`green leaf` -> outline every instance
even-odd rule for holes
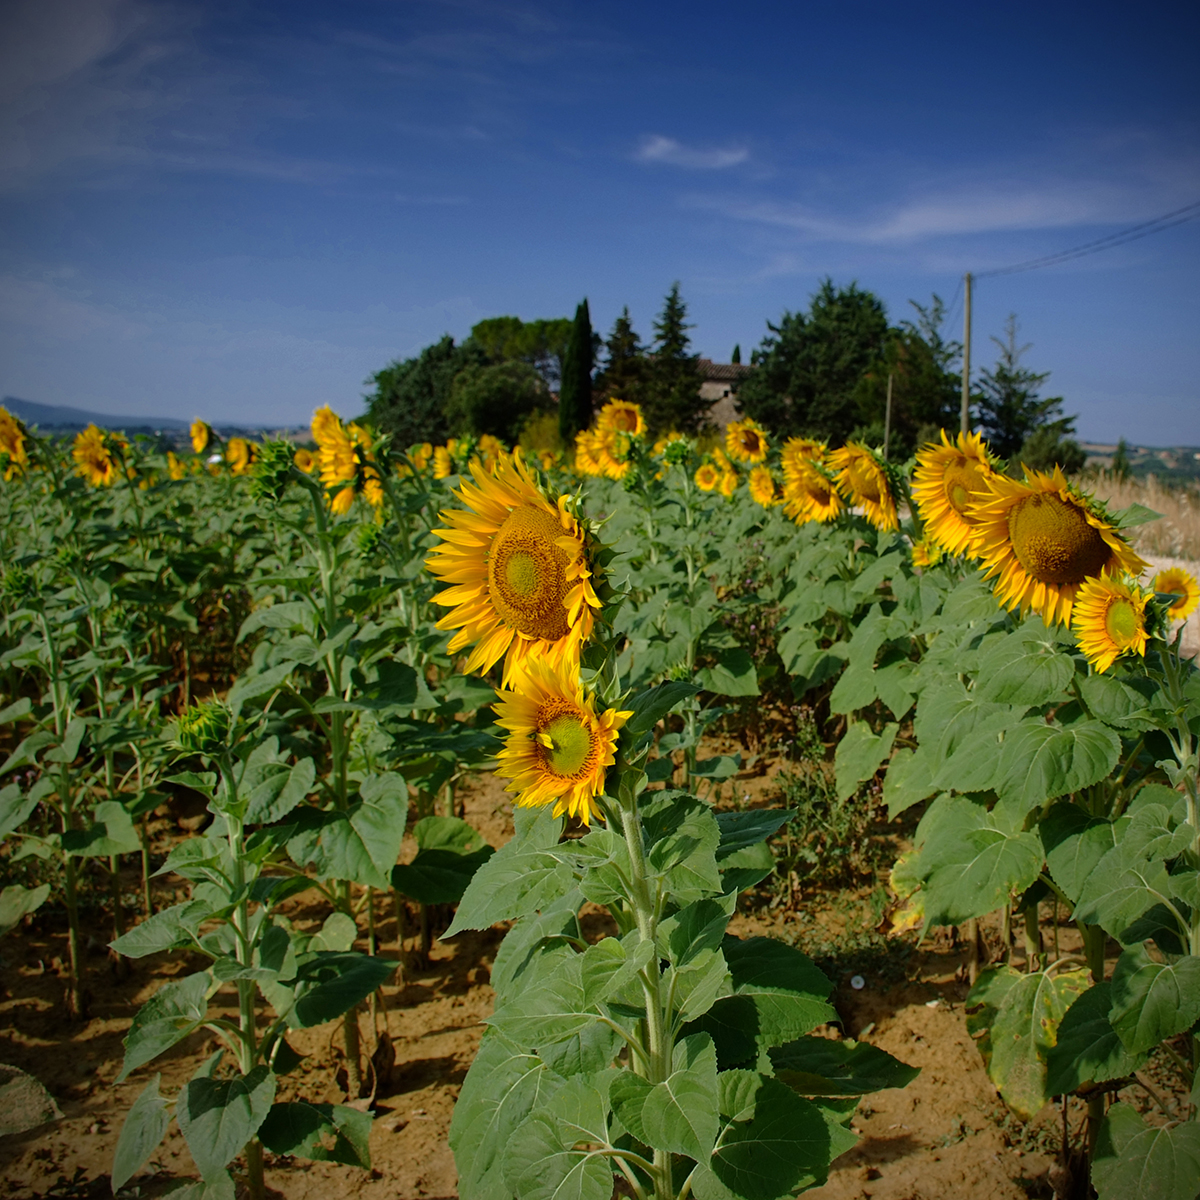
[[[1110,1022],[1111,984],[1106,981],[1092,986],[1074,1001],[1059,1025],[1057,1043],[1048,1051],[1046,1090],[1052,1096],[1068,1093],[1087,1083],[1100,1083],[1130,1075],[1145,1062],[1147,1055],[1131,1055],[1125,1049]]]
[[[476,1200],[511,1200],[512,1193],[503,1180],[502,1160],[518,1129],[533,1110],[543,1108],[562,1085],[562,1079],[548,1070],[535,1053],[520,1049],[500,1036],[493,1028],[486,1031],[464,1081],[452,1115],[448,1140],[458,1167],[460,1194]]]
[[[732,994],[717,1001],[712,1008],[690,1026],[688,1031],[707,1032],[714,1038],[721,1069],[753,1059],[757,1050],[784,1044],[810,1032],[815,1026],[837,1018],[834,1008],[827,1001],[833,985],[805,954],[783,943],[762,937],[742,941],[733,937],[725,937],[722,949],[731,976]]]
[[[1016,805],[1023,814],[1051,799],[1069,792],[1075,792],[1110,776],[1120,756],[1120,740],[1114,731],[1099,722],[1086,720],[1067,727],[1055,727],[1038,720],[1022,722],[1006,737],[1001,752],[996,788],[1003,802]]]
[[[1115,522],[1122,529],[1130,529],[1162,518],[1163,514],[1136,502],[1112,514]]]
[[[0,892],[0,936],[9,932],[27,915],[37,910],[48,899],[51,889],[48,883],[33,889],[27,889],[19,885],[9,885]]]
[[[164,985],[139,1009],[124,1040],[125,1054],[121,1071],[115,1082],[121,1082],[136,1068],[148,1062],[201,1026],[206,1018],[208,996],[213,987],[211,973],[204,971]]]
[[[717,655],[717,661],[713,666],[702,668],[695,673],[695,679],[702,689],[721,695],[738,697],[758,695],[759,691],[757,677],[752,657],[748,651],[740,646],[722,650]]]
[[[236,1200],[236,1193],[234,1183],[228,1172],[223,1171],[210,1180],[186,1183],[164,1194],[164,1200]]]
[[[156,1073],[131,1106],[123,1124],[114,1156],[112,1171],[112,1189],[114,1196],[133,1177],[163,1140],[171,1120],[170,1104],[159,1092],[160,1074]]]
[[[759,809],[739,812],[718,812],[715,816],[720,832],[720,841],[715,854],[718,863],[745,848],[764,842],[795,814],[795,809]]]
[[[645,734],[652,732],[659,721],[686,699],[697,694],[700,689],[693,684],[681,681],[667,681],[645,690],[628,699],[624,704],[632,714],[620,733],[623,746],[627,741],[631,744]]]
[[[520,833],[504,845],[477,870],[468,886],[445,938],[467,929],[486,929],[496,922],[508,920],[542,909],[574,888],[574,878],[557,846],[562,827],[562,819],[552,817],[548,806],[532,810],[517,810],[513,819],[521,820],[524,836]]]
[[[485,1021],[513,1043],[526,1046],[552,1045],[578,1033],[586,1026],[598,1020],[598,1014],[590,1010],[585,1000],[581,970],[581,955],[572,955],[558,960],[552,972],[521,992],[515,1001],[503,1004]]]
[[[544,960],[574,953],[565,937],[582,938],[577,914],[583,902],[582,894],[574,889],[549,904],[542,912],[534,911],[516,921],[503,939],[494,959],[491,983],[497,995],[502,997],[541,974]]]
[[[46,753],[45,760],[49,762],[71,764],[77,757],[89,724],[88,718],[74,717],[69,723],[60,744]]]
[[[392,883],[397,890],[423,904],[457,903],[462,897],[476,870],[495,852],[470,825],[458,818],[432,816],[419,820],[413,830],[420,849],[411,864],[396,865],[392,871]]]
[[[294,1101],[272,1105],[258,1132],[261,1142],[272,1153],[296,1156],[316,1161],[328,1161],[365,1168],[370,1168],[369,1140],[372,1124],[372,1114],[345,1106]]]
[[[180,946],[191,945],[202,923],[213,911],[210,904],[194,899],[159,911],[111,943],[112,948],[125,957],[138,958]]]
[[[1010,1109],[1023,1119],[1029,1120],[1050,1100],[1047,1085],[1047,1058],[1057,1039],[1058,1027],[1071,1004],[1087,987],[1087,971],[1020,973],[1008,965],[982,972],[965,1002],[971,1011],[967,1021],[968,1032],[976,1038],[989,1076]]]
[[[397,967],[396,962],[351,951],[317,951],[298,955],[294,1007],[287,1017],[291,1028],[305,1028],[324,1023],[340,1015],[371,994],[389,978]]]
[[[32,710],[32,701],[27,697],[21,697],[9,704],[0,711],[0,725],[8,724],[28,716]]]
[[[1077,902],[1087,878],[1103,856],[1116,845],[1116,826],[1106,818],[1092,817],[1079,806],[1071,803],[1061,803],[1053,806],[1041,820],[1038,827],[1051,876],[1073,904]]]
[[[1111,982],[1112,1002],[1110,1021],[1125,1048],[1131,1055],[1148,1051],[1165,1039],[1189,1029],[1200,1017],[1200,958],[1187,956],[1170,963],[1152,960],[1145,947],[1140,945],[1125,950],[1116,964]]]
[[[264,1065],[259,1065],[246,1074],[223,1080],[202,1075],[189,1081],[182,1090],[176,1104],[176,1117],[201,1175],[206,1180],[214,1177],[225,1168],[257,1132],[270,1110],[276,1090],[276,1076]]]
[[[1002,748],[1001,738],[1007,738],[1025,710],[1018,706],[982,702],[974,695],[960,695],[951,702],[948,695],[941,703],[918,707],[919,736],[936,742],[936,765],[933,770],[935,789],[965,793],[990,790],[994,787],[1000,767]]]
[[[521,1126],[508,1149],[505,1165],[505,1175],[514,1194],[525,1200],[611,1200],[613,1185],[613,1171],[606,1158],[585,1148],[576,1149],[572,1131],[565,1134],[555,1117],[547,1113],[536,1113]]]
[[[644,822],[648,836],[653,839],[657,831],[660,835],[653,842],[647,857],[651,875],[662,877],[668,895],[678,903],[683,904],[720,892],[722,888],[715,857],[721,836],[720,827],[708,807],[681,796],[660,809],[645,806],[650,818]]]
[[[1130,1105],[1119,1103],[1109,1108],[1101,1127],[1092,1164],[1092,1180],[1100,1200],[1197,1200],[1197,1182],[1200,1178],[1200,1123],[1190,1121],[1168,1127],[1148,1126]]]
[[[1114,832],[1118,843],[1100,858],[1083,883],[1074,913],[1075,920],[1099,925],[1117,936],[1169,892],[1169,877],[1161,859],[1149,859],[1144,855],[1145,839],[1134,838],[1134,819],[1119,822]],[[1143,834],[1148,828],[1141,824]]]
[[[776,1077],[800,1094],[808,1096],[856,1096],[883,1089],[904,1087],[919,1075],[920,1070],[901,1062],[885,1051],[871,1044],[809,1036],[769,1050],[769,1055]]]
[[[660,954],[669,958],[673,965],[685,965],[705,950],[717,951],[721,946],[726,928],[736,905],[735,897],[724,895],[719,898],[707,898],[692,903],[660,922],[657,935]]]
[[[642,1122],[642,1113],[646,1099],[655,1086],[647,1079],[629,1070],[620,1070],[610,1082],[609,1094],[613,1113],[620,1122],[636,1139],[644,1144],[651,1144]]]
[[[837,795],[839,800],[846,800],[853,794],[859,784],[872,778],[888,755],[898,731],[898,726],[895,722],[886,724],[878,735],[873,734],[865,721],[853,724],[839,743],[835,756],[835,768]]]
[[[316,776],[315,767],[311,758],[304,758],[289,769],[283,764],[249,792],[244,820],[249,824],[270,824],[281,820],[302,803],[313,787]]]
[[[640,1114],[646,1142],[652,1147],[686,1155],[700,1162],[711,1155],[718,1131],[718,1089],[716,1052],[711,1038],[705,1034],[695,1034],[680,1040],[673,1049],[672,1074],[663,1082],[653,1086],[645,1097]]]
[[[675,1013],[684,1021],[693,1021],[707,1013],[721,996],[728,995],[730,990],[730,976],[727,963],[721,951],[707,948],[695,952],[685,964],[671,967],[664,977],[664,985],[673,991]]]
[[[980,658],[977,674],[977,695],[981,701],[1013,704],[1028,707],[1039,707],[1062,697],[1074,674],[1074,662],[1038,621],[1038,633],[1028,628],[993,642]]]
[[[286,662],[255,674],[240,676],[228,693],[227,704],[236,716],[246,701],[271,693],[284,686],[297,665],[295,662]]]
[[[588,947],[579,961],[581,987],[584,1005],[590,1010],[618,993],[643,969],[649,965],[654,958],[653,944],[641,940],[639,935],[635,933],[629,936],[629,945],[624,938],[606,937]]]
[[[88,830],[68,830],[62,834],[63,849],[68,854],[79,857],[105,857],[142,851],[140,837],[129,813],[119,801],[110,800],[97,803],[93,810],[94,822]]]
[[[936,791],[933,780],[935,762],[933,751],[921,746],[916,753],[905,746],[895,751],[889,763],[884,780],[883,797],[888,806],[889,819],[894,818],[916,804],[926,799]]]
[[[35,795],[24,795],[19,785],[12,783],[0,790],[0,838],[5,837],[23,824],[37,806],[38,801]]]
[[[820,1110],[779,1082],[748,1071],[729,1071],[720,1075],[720,1107],[724,1125],[716,1152],[693,1174],[693,1190],[698,1200],[773,1200],[822,1181],[827,1177],[831,1149],[829,1132]]]
[[[1128,684],[1108,674],[1092,674],[1079,679],[1078,684],[1083,701],[1092,715],[1108,724],[1141,729],[1152,727],[1153,719],[1147,698]]]

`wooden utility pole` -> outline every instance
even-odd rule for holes
[[[968,271],[964,276],[965,292],[963,361],[962,374],[961,417],[961,431],[964,436],[969,432],[970,422],[969,410],[970,398],[970,374],[972,277]]]
[[[883,453],[885,461],[888,459],[888,454],[892,408],[893,384],[893,375],[889,372],[887,383],[887,388]]]

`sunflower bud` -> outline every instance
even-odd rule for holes
[[[0,578],[0,593],[7,599],[14,602],[20,602],[32,596],[36,589],[35,580],[31,573],[20,566],[10,566]]]
[[[207,700],[190,707],[177,719],[173,744],[178,751],[187,754],[198,754],[213,758],[228,746],[233,727],[232,712],[224,702],[217,700]]]
[[[259,502],[277,502],[282,499],[291,477],[294,453],[290,442],[281,439],[266,441],[257,447],[258,453],[250,468],[250,480],[249,489],[252,497]]]

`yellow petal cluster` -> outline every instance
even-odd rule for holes
[[[22,422],[0,405],[0,465],[3,469],[3,478],[7,482],[24,473],[28,468],[27,432]]]
[[[357,494],[361,494],[373,507],[379,508],[385,496],[382,483],[367,431],[354,422],[344,425],[341,420],[327,405],[315,411],[312,422],[312,436],[318,447],[317,460],[321,482],[332,496],[330,507],[335,514],[342,515],[349,511]]]
[[[1104,574],[1086,579],[1079,587],[1073,603],[1071,622],[1081,649],[1096,671],[1105,672],[1123,653],[1144,656],[1147,642],[1145,611],[1150,595],[1133,583],[1114,575]]]
[[[961,554],[970,547],[975,526],[972,505],[985,497],[987,480],[995,475],[994,462],[981,436],[973,433],[959,434],[953,442],[942,429],[940,443],[929,443],[918,452],[912,492],[925,527],[926,539],[952,554]]]
[[[879,457],[868,447],[852,440],[828,456],[829,465],[836,474],[838,488],[848,503],[861,508],[866,519],[880,531],[893,531],[899,528],[898,514],[887,476]]]
[[[726,430],[726,447],[729,457],[735,462],[751,464],[761,463],[766,459],[769,443],[765,430],[750,417],[729,423]]]
[[[1178,567],[1168,567],[1158,572],[1153,581],[1153,592],[1172,595],[1176,598],[1167,610],[1167,617],[1173,621],[1187,619],[1196,609],[1200,601],[1200,583],[1188,571]]]
[[[94,424],[90,424],[74,438],[72,453],[75,464],[75,472],[94,487],[109,487],[120,477],[122,463],[127,444],[120,436],[102,430]]]

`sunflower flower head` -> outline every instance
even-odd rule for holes
[[[167,451],[167,459],[168,473],[171,480],[176,481],[183,479],[186,473],[186,464],[176,456],[173,451]]]
[[[1097,672],[1105,672],[1123,653],[1144,656],[1147,642],[1146,605],[1151,596],[1134,583],[1115,575],[1105,574],[1087,578],[1080,586],[1074,599],[1071,622],[1081,650]]]
[[[450,449],[446,446],[437,446],[433,454],[433,467],[432,474],[435,479],[444,479],[455,473],[455,464]]]
[[[749,474],[748,486],[752,499],[763,508],[770,508],[782,502],[782,497],[774,477],[768,467],[762,464],[753,466]]]
[[[0,406],[0,470],[6,483],[24,473],[28,468],[29,463],[27,443],[28,437],[27,431],[20,419],[14,416],[4,407]]]
[[[1058,466],[1051,474],[1027,469],[1024,480],[1015,480],[997,473],[987,478],[985,495],[970,505],[968,517],[976,523],[970,550],[981,559],[986,578],[993,580],[997,601],[1012,610],[1038,612],[1048,624],[1068,624],[1076,594],[1088,578],[1124,572],[1136,578],[1147,564],[1132,550],[1101,505],[1069,485]]]
[[[295,451],[293,459],[294,466],[300,471],[305,474],[311,474],[317,465],[317,458],[312,452],[304,448],[300,448]]]
[[[790,471],[800,470],[803,464],[823,461],[827,447],[823,441],[804,437],[791,437],[785,443],[781,452],[781,465],[786,479]]]
[[[970,547],[974,528],[970,506],[986,494],[986,481],[995,474],[994,461],[980,435],[975,433],[961,433],[952,441],[942,429],[940,442],[929,443],[918,452],[912,492],[925,527],[926,538],[952,554],[962,553]]]
[[[640,437],[645,433],[646,424],[641,406],[635,403],[613,398],[602,407],[596,419],[596,427],[598,431],[624,434],[630,437]]]
[[[593,696],[586,694],[573,667],[556,668],[540,660],[532,660],[514,677],[512,689],[499,691],[496,705],[497,723],[508,732],[504,748],[498,755],[497,775],[511,780],[506,789],[521,807],[553,805],[555,817],[566,813],[590,825],[594,816],[603,816],[595,798],[603,791],[606,769],[614,763],[618,732],[633,713],[610,709],[597,715]]]
[[[258,448],[246,439],[239,437],[231,437],[226,444],[226,461],[233,475],[242,475],[247,474],[258,455]]]
[[[314,414],[311,433],[319,448],[316,457],[322,483],[331,497],[330,508],[337,515],[344,515],[351,507],[356,495],[361,494],[377,509],[383,500],[383,487],[368,431],[353,422],[346,425],[327,406]]]
[[[74,438],[72,456],[75,461],[75,472],[94,487],[109,487],[120,477],[127,443],[121,436],[102,430],[94,424],[90,424]]]
[[[927,537],[913,544],[911,554],[911,560],[914,567],[925,569],[937,565],[943,558],[944,552],[941,546]]]
[[[408,452],[408,458],[416,471],[423,472],[427,469],[433,457],[433,447],[431,443],[425,442],[412,446]]]
[[[631,455],[631,435],[614,429],[603,429],[597,428],[594,441],[596,456],[604,476],[617,481],[624,480],[629,474],[633,465]]]
[[[845,506],[832,475],[821,459],[804,459],[784,460],[783,506],[785,514],[798,524],[814,521],[821,523],[833,521]]]
[[[722,473],[713,462],[705,462],[695,471],[694,482],[702,491],[711,492],[719,485]]]
[[[601,457],[597,431],[591,430],[583,430],[576,435],[574,466],[579,474],[592,477],[600,477],[605,473]]]
[[[763,462],[766,458],[769,444],[766,433],[752,418],[746,418],[732,422],[727,426],[725,442],[729,457],[735,462],[751,464]]]
[[[450,611],[437,623],[440,629],[456,631],[448,646],[451,655],[472,646],[463,670],[485,672],[503,656],[505,687],[534,657],[557,668],[578,670],[581,649],[592,633],[599,601],[593,586],[593,566],[596,548],[592,537],[575,515],[573,498],[563,495],[554,504],[539,489],[519,451],[503,455],[490,473],[476,460],[469,465],[474,482],[464,482],[454,493],[463,506],[439,514],[446,525],[433,531],[443,542],[425,560],[429,571],[449,586],[433,599]]]
[[[1173,601],[1167,610],[1167,618],[1172,621],[1187,619],[1196,609],[1200,601],[1200,583],[1187,571],[1178,567],[1168,567],[1158,572],[1153,581],[1153,592],[1174,596]]]
[[[204,452],[214,440],[214,432],[208,423],[200,419],[195,419],[192,423],[190,429],[190,436],[194,453],[198,455]]]
[[[896,504],[888,476],[881,459],[873,450],[861,443],[849,442],[828,457],[829,464],[835,472],[838,488],[849,504],[861,507],[867,520],[880,531],[893,531],[899,528]]]
[[[731,499],[737,489],[739,481],[739,477],[735,470],[730,469],[722,472],[718,486],[720,493],[727,499]]]

